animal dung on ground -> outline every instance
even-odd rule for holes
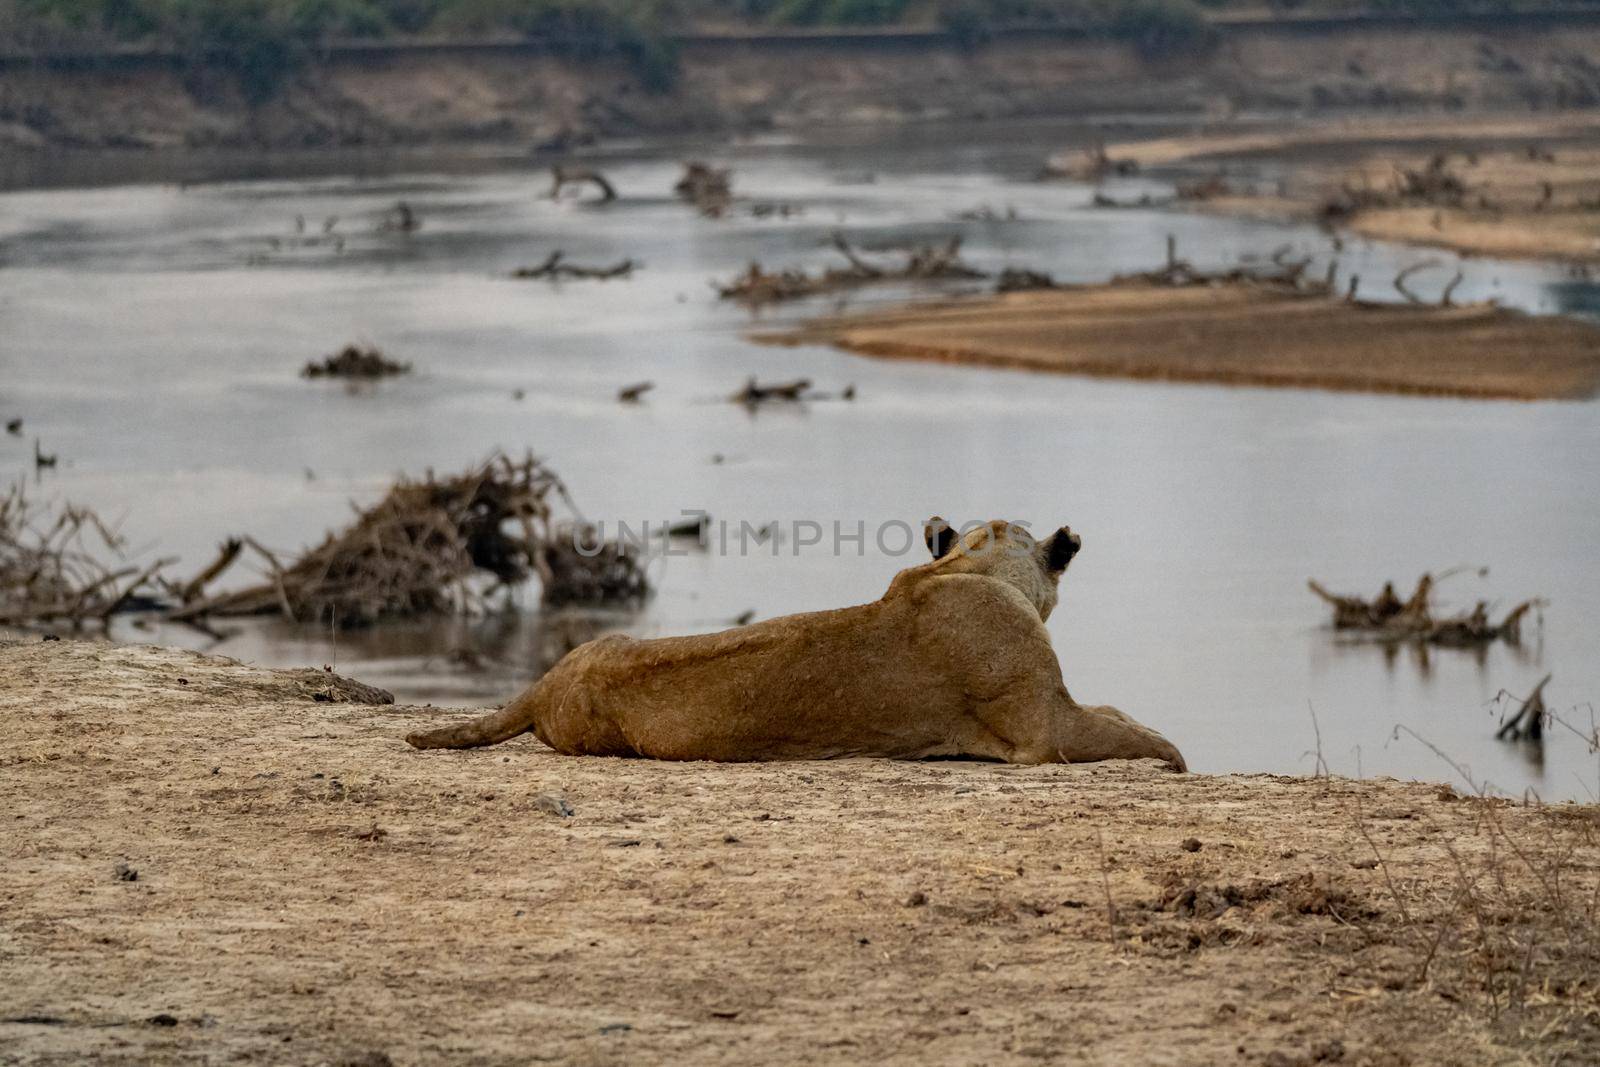
[[[562,818],[571,818],[576,812],[566,799],[557,795],[545,793],[538,795],[535,799],[535,806],[542,812]]]
[[[1416,640],[1440,645],[1461,647],[1481,645],[1500,638],[1515,645],[1520,639],[1522,622],[1527,613],[1544,602],[1536,598],[1524,601],[1514,607],[1497,623],[1491,622],[1488,602],[1479,601],[1472,610],[1445,617],[1436,617],[1430,603],[1435,580],[1431,574],[1423,574],[1409,598],[1403,601],[1397,595],[1391,582],[1386,582],[1379,594],[1370,600],[1358,596],[1333,594],[1317,581],[1308,579],[1309,590],[1332,607],[1334,629],[1362,631],[1382,640]]]
[[[338,352],[319,361],[308,362],[301,371],[303,377],[314,379],[327,377],[357,380],[372,380],[410,373],[412,369],[411,363],[402,363],[388,359],[380,349],[371,345],[348,344]]]

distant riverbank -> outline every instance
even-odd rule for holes
[[[1129,42],[1092,39],[1063,28],[1008,32],[978,47],[964,47],[950,34],[922,29],[695,34],[676,41],[676,75],[667,89],[624,59],[574,59],[525,40],[485,40],[348,43],[320,52],[262,100],[252,95],[234,71],[193,66],[159,49],[0,57],[0,144],[13,148],[312,148],[481,143],[564,150],[636,135],[691,132],[723,135],[844,124],[1046,116],[1110,118],[1177,112],[1216,119],[1243,113],[1393,113],[1435,109],[1567,109],[1600,104],[1600,15],[1558,12],[1503,19],[1420,20],[1374,17],[1263,20],[1218,19],[1216,47],[1157,59]]]

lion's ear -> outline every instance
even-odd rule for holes
[[[935,560],[943,558],[950,551],[957,537],[956,531],[942,518],[934,516],[924,524],[925,541],[932,556]]]
[[[1062,526],[1052,537],[1047,547],[1047,567],[1053,573],[1063,572],[1082,546],[1081,538],[1072,532],[1069,527]]]

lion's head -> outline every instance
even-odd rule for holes
[[[1013,586],[1038,608],[1041,619],[1047,621],[1057,602],[1059,579],[1082,546],[1081,538],[1065,525],[1041,541],[1033,537],[1023,524],[1004,520],[975,523],[956,529],[937,516],[925,523],[925,541],[941,573],[975,573],[997,578]]]

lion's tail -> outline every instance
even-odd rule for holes
[[[500,710],[458,725],[408,735],[405,740],[416,749],[458,749],[488,746],[511,739],[533,728],[540,703],[539,691],[541,686],[535,683]]]

